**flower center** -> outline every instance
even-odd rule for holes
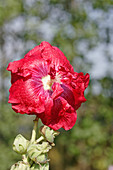
[[[50,75],[46,75],[48,76],[42,77],[42,81],[44,89],[45,90],[52,90],[51,87],[53,83],[51,78]]]

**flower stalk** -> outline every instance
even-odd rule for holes
[[[31,141],[29,142],[33,143],[35,141],[36,137],[36,132],[38,124],[38,119],[40,118],[36,117],[36,119],[34,121],[34,126],[32,132]]]

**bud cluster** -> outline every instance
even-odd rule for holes
[[[11,170],[49,170],[49,162],[47,154],[52,147],[52,146],[56,145],[54,143],[55,136],[59,135],[59,132],[49,128],[50,127],[44,126],[43,125],[40,129],[40,137],[33,142],[29,141],[22,136],[21,134],[17,135],[14,141],[13,146],[13,150],[19,154],[21,154],[23,158],[23,160],[18,162],[11,167]]]

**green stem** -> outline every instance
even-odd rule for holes
[[[38,117],[36,117],[36,119],[34,121],[34,126],[32,131],[31,142],[32,143],[35,141],[36,137],[36,131],[38,124]]]

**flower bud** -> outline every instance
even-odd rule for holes
[[[55,132],[52,128],[51,130],[48,126],[42,126],[40,129],[41,134],[45,137],[48,142],[53,143],[54,141],[55,136],[59,135],[60,132],[56,131]]]
[[[30,169],[29,165],[25,164],[21,161],[17,162],[16,164],[12,165],[10,170],[30,170]]]
[[[35,160],[36,163],[43,163],[47,162],[47,155],[46,154],[42,154],[38,156]]]
[[[46,154],[44,153],[46,153],[52,148],[51,145],[50,146],[48,142],[44,142],[41,144],[33,144],[29,145],[28,149],[27,150],[28,155],[30,158],[31,159],[35,162],[38,163],[36,162],[42,163],[46,162],[47,158]]]
[[[26,153],[29,142],[29,141],[24,138],[20,133],[19,135],[17,135],[14,141],[13,146],[13,150],[18,153],[21,154],[25,154]]]

